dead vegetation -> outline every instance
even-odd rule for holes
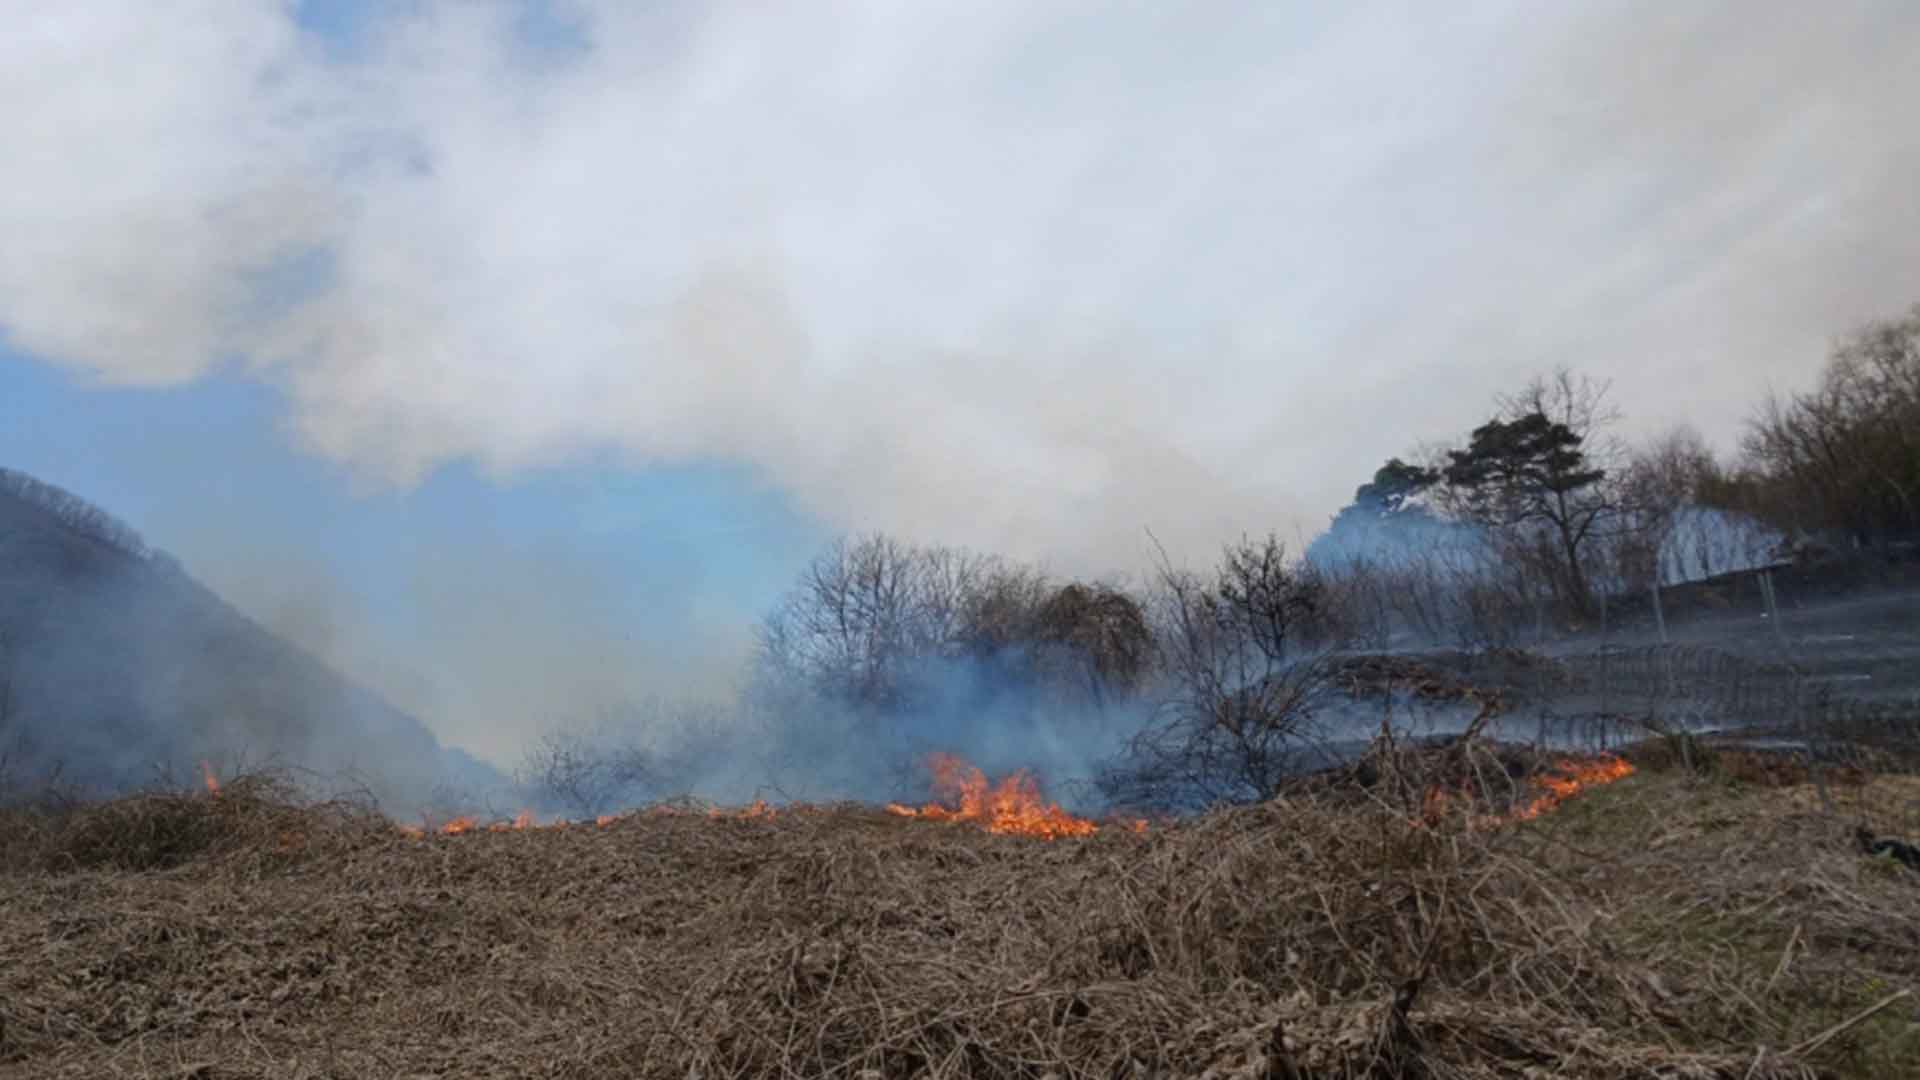
[[[1552,660],[1520,649],[1500,648],[1470,653],[1453,649],[1420,654],[1366,653],[1339,656],[1332,662],[1334,681],[1355,700],[1403,695],[1420,704],[1482,702],[1513,693],[1517,688],[1562,690],[1572,681],[1568,673]]]
[[[635,815],[612,825],[409,838],[348,805],[298,806],[266,780],[230,780],[221,793],[140,797],[11,822],[0,892],[0,1076],[67,1077],[976,1077],[1763,1077],[1912,1075],[1920,1052],[1913,988],[1920,979],[1920,872],[1858,853],[1849,831],[1798,789],[1646,769],[1528,822],[1469,828],[1473,810],[1417,821],[1397,797],[1302,795],[1170,825],[1047,843],[848,806],[746,819],[690,814]]]
[[[55,874],[84,870],[140,872],[165,869],[206,857],[238,855],[273,865],[295,857],[342,853],[363,837],[391,832],[391,825],[365,801],[339,800],[317,803],[300,800],[295,783],[281,774],[265,772],[242,775],[219,787],[217,798],[202,791],[160,790],[92,804],[53,800],[15,805],[0,814],[0,863],[15,873],[33,871]]]

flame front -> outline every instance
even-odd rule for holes
[[[1515,820],[1530,820],[1550,811],[1571,797],[1586,789],[1612,783],[1625,778],[1635,771],[1634,766],[1622,759],[1609,755],[1592,762],[1566,762],[1550,774],[1539,778],[1539,783],[1547,789],[1525,806],[1509,815]]]
[[[993,784],[981,771],[953,754],[933,754],[928,760],[938,801],[917,809],[893,803],[885,808],[894,815],[931,820],[974,823],[992,833],[1043,838],[1082,837],[1096,833],[1104,826],[1073,815],[1043,797],[1039,781],[1023,769]],[[817,808],[805,805],[777,807],[758,797],[746,807],[707,807],[661,804],[634,811],[596,816],[591,823],[601,830],[623,822],[663,817],[699,816],[718,821],[767,822],[790,813],[804,815],[817,812]],[[395,824],[396,832],[410,838],[540,830],[558,830],[586,824],[560,820],[540,824],[531,811],[521,810],[513,819],[488,822],[472,816],[458,816],[437,824],[425,818],[418,825]],[[1142,818],[1112,821],[1112,826],[1140,834],[1147,832],[1148,822]],[[219,784],[208,766],[205,771],[208,789],[217,793]]]
[[[742,808],[730,810],[716,807],[708,811],[708,816],[716,818],[728,818],[738,820],[767,820],[777,816],[778,811],[762,798],[756,798],[752,804]]]
[[[917,809],[899,804],[888,804],[887,811],[899,816],[936,820],[974,822],[993,833],[1031,836],[1049,840],[1065,836],[1087,836],[1099,831],[1095,822],[1072,816],[1056,804],[1044,801],[1037,781],[1023,769],[991,785],[983,772],[953,754],[935,753],[928,760],[937,797],[952,805],[929,804]],[[1144,821],[1130,825],[1137,831],[1144,831]]]
[[[1550,812],[1580,792],[1622,780],[1636,771],[1632,764],[1613,755],[1604,755],[1592,760],[1564,759],[1547,772],[1533,778],[1533,782],[1543,790],[1524,804],[1500,814],[1468,814],[1468,826],[1475,828],[1490,828],[1514,822],[1536,819]],[[1440,787],[1432,787],[1425,792],[1419,823],[1430,826],[1439,825],[1456,796]],[[1472,802],[1472,792],[1463,792],[1458,797]]]
[[[221,786],[215,771],[209,762],[202,760],[200,763],[204,784],[210,795],[219,796]]]
[[[522,809],[511,822],[498,821],[488,825],[488,831],[497,832],[517,831],[526,829],[533,826],[534,820],[531,811]]]

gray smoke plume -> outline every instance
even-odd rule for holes
[[[1396,4],[1105,8],[1001,3],[818,11],[742,5],[423,3],[378,11],[347,46],[302,29],[284,2],[110,3],[19,18],[0,49],[0,139],[16,148],[0,204],[0,322],[18,347],[119,383],[191,379],[234,356],[287,390],[301,443],[393,484],[459,457],[514,470],[612,447],[634,463],[719,459],[751,463],[826,520],[1026,555],[1135,566],[1146,526],[1175,548],[1208,549],[1225,531],[1321,520],[1372,460],[1456,427],[1518,374],[1563,361],[1615,376],[1621,407],[1650,426],[1687,415],[1724,442],[1759,384],[1803,384],[1833,333],[1920,295],[1906,239],[1920,230],[1911,188],[1920,142],[1904,104],[1920,95],[1920,12],[1903,2],[1538,6],[1485,4],[1466,17]]]
[[[830,531],[866,529],[1036,559],[1073,575],[1142,568],[1148,529],[1177,557],[1198,561],[1239,533],[1312,533],[1385,456],[1472,426],[1495,393],[1558,363],[1608,378],[1631,425],[1653,430],[1685,417],[1725,447],[1761,388],[1806,385],[1835,333],[1920,297],[1918,128],[1920,9],[1903,0],[1477,5],[1468,12],[1394,3],[1113,5],[982,2],[837,7],[570,0],[373,5],[345,38],[317,34],[285,0],[111,1],[17,13],[0,43],[0,324],[10,347],[113,384],[163,386],[230,369],[282,390],[292,439],[375,485],[407,485],[450,461],[502,475],[602,454],[633,467],[715,461],[747,466]],[[374,678],[419,708],[469,708],[456,689],[491,656],[539,654],[533,630],[518,639],[450,640],[432,665],[457,671],[440,687]],[[359,642],[352,610],[287,608],[287,624],[320,641]],[[603,663],[575,648],[567,687],[531,699],[597,698]],[[332,658],[369,672],[382,662],[346,648]],[[207,552],[156,536],[196,566]]]

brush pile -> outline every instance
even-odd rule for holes
[[[410,837],[347,806],[296,806],[262,782],[230,781],[218,795],[151,796],[14,822],[0,879],[0,1077],[390,1077],[1163,1077],[1774,1077],[1880,1075],[1916,1044],[1910,989],[1920,977],[1920,915],[1911,885],[1775,791],[1746,796],[1675,773],[1607,785],[1538,820],[1490,830],[1416,821],[1388,801],[1304,795],[1173,824],[1047,842],[849,805],[775,816],[631,815],[609,826]]]
[[[1458,675],[1412,656],[1393,654],[1365,654],[1339,658],[1333,662],[1332,677],[1336,685],[1356,699],[1377,697],[1392,693],[1405,693],[1422,702],[1456,702],[1470,700],[1478,691],[1474,685]]]
[[[263,773],[242,776],[209,792],[162,790],[101,803],[72,805],[14,806],[0,815],[0,865],[15,874],[35,871],[58,874],[87,870],[137,872],[162,870],[211,857],[236,857],[253,861],[264,870],[327,855],[344,855],[369,838],[391,832],[392,825],[367,803],[344,800],[315,803],[303,801],[287,777]]]
[[[1420,703],[1432,705],[1494,701],[1570,686],[1574,677],[1558,662],[1519,649],[1503,648],[1475,652],[1440,650],[1418,653],[1370,653],[1339,656],[1330,660],[1333,682],[1356,700],[1391,695],[1406,695]]]

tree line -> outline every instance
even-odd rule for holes
[[[949,692],[954,675],[1074,716],[1124,717],[1130,737],[1100,772],[1099,789],[1112,802],[1173,808],[1268,798],[1303,762],[1338,702],[1332,679],[1342,652],[1425,643],[1484,649],[1598,625],[1611,598],[1836,546],[1895,553],[1920,537],[1920,306],[1900,318],[1867,326],[1836,346],[1813,390],[1760,403],[1733,458],[1724,461],[1686,426],[1633,445],[1620,438],[1606,382],[1560,369],[1496,398],[1490,415],[1457,444],[1427,447],[1383,463],[1299,556],[1274,535],[1231,542],[1209,570],[1180,567],[1164,556],[1143,581],[1062,580],[1014,560],[878,535],[842,538],[820,554],[761,624],[742,712],[793,724],[827,711],[850,722],[835,738],[860,738],[923,715]],[[554,736],[529,761],[529,774],[552,789],[606,791],[615,778],[675,772],[636,751],[614,755]]]
[[[1498,400],[1495,415],[1473,430],[1464,446],[1429,448],[1412,463],[1390,458],[1307,551],[1310,561],[1339,582],[1357,637],[1386,637],[1396,628],[1465,645],[1499,645],[1552,624],[1571,630],[1594,624],[1607,597],[1786,559],[1842,551],[1884,556],[1912,552],[1920,530],[1920,304],[1902,317],[1869,324],[1835,346],[1813,390],[1767,397],[1751,415],[1734,457],[1723,460],[1684,424],[1632,447],[1611,433],[1620,416],[1607,402],[1607,384],[1562,369]]]
[[[45,512],[62,527],[76,534],[96,541],[140,559],[149,559],[156,555],[137,531],[86,500],[63,489],[16,470],[0,467],[0,495],[10,496]]]

